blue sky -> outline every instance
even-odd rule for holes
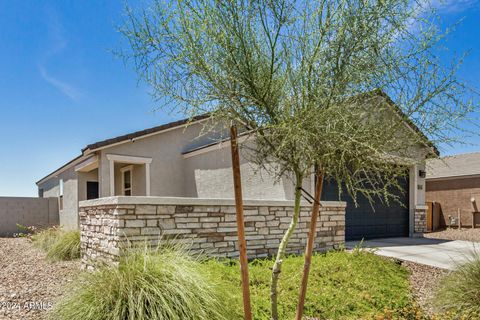
[[[79,154],[82,147],[96,141],[167,122],[180,116],[161,111],[153,112],[155,105],[146,86],[138,83],[135,71],[112,54],[111,49],[120,49],[124,43],[115,28],[122,22],[123,1],[68,1],[0,0],[0,160],[0,195],[19,196],[36,196],[36,187],[34,182]],[[435,1],[444,23],[448,25],[465,18],[453,37],[448,38],[445,44],[452,54],[470,50],[470,54],[459,72],[461,78],[480,89],[480,1],[461,0],[457,1]],[[440,149],[444,155],[480,150],[479,145],[457,145]],[[470,138],[468,143],[478,143]]]

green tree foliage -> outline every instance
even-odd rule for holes
[[[372,201],[395,201],[394,189],[399,188],[397,177],[406,175],[405,167],[419,162],[427,154],[434,154],[431,142],[442,143],[458,140],[453,134],[475,108],[472,91],[454,76],[460,59],[445,67],[436,54],[445,35],[436,26],[435,14],[429,10],[427,2],[406,0],[304,0],[253,1],[245,0],[185,0],[168,2],[153,0],[148,7],[138,11],[127,7],[126,24],[120,29],[132,49],[122,54],[132,60],[141,78],[149,84],[162,107],[173,108],[191,115],[209,112],[214,122],[242,124],[245,132],[254,136],[254,143],[244,145],[251,161],[269,170],[277,177],[290,177],[298,189],[316,166],[325,178],[337,180],[340,190],[354,196],[361,193]],[[294,215],[278,251],[272,274],[272,318],[277,319],[277,285],[286,246],[298,220],[301,192],[296,188]]]

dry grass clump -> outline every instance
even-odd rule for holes
[[[105,320],[122,319],[151,320],[211,320],[242,319],[238,312],[240,304],[232,296],[232,292],[236,290],[226,286],[215,277],[202,262],[183,248],[175,245],[169,245],[151,249],[147,246],[143,249],[130,248],[121,259],[118,267],[108,266],[100,266],[96,272],[86,272],[74,283],[70,292],[51,313],[52,319],[64,320]]]
[[[47,252],[47,258],[51,261],[61,261],[72,260],[80,258],[80,232],[75,230],[67,231],[57,227],[46,229],[32,235],[31,237],[33,244],[37,247],[42,249]]]

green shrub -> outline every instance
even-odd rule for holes
[[[80,258],[80,231],[64,231],[59,233],[56,241],[52,245],[47,252],[47,259],[54,261],[65,261],[72,260]]]
[[[43,230],[31,236],[34,245],[39,248],[43,249],[47,254],[47,259],[52,261],[67,260],[72,260],[80,257],[80,232],[73,230],[68,232],[56,227]]]
[[[145,319],[154,320],[194,320],[240,319],[239,307],[242,304],[231,296],[231,292],[239,290],[238,286],[233,288],[224,286],[208,268],[196,258],[191,256],[184,248],[170,245],[153,249],[131,249],[121,258],[118,267],[100,266],[97,271],[83,274],[73,285],[69,294],[56,306],[51,315],[52,319],[79,320],[114,320],[130,319],[141,320]]]
[[[434,304],[440,310],[455,315],[454,319],[480,319],[480,254],[474,254],[471,260],[465,264],[458,266],[456,270],[451,273],[441,281],[435,297]]]
[[[25,226],[17,223],[16,225],[18,230],[18,232],[13,236],[20,237],[24,237],[28,238],[30,237],[37,232],[37,227],[35,226]]]

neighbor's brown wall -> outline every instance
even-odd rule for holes
[[[440,218],[440,224],[445,227],[448,223],[448,216],[451,215],[457,218],[457,211],[459,207],[461,210],[461,218],[462,226],[471,226],[472,222],[472,209],[470,201],[472,194],[480,194],[480,178],[466,178],[462,179],[458,179],[434,181],[426,181],[426,202],[436,202],[440,203],[442,211]],[[478,217],[476,223],[479,224]]]

